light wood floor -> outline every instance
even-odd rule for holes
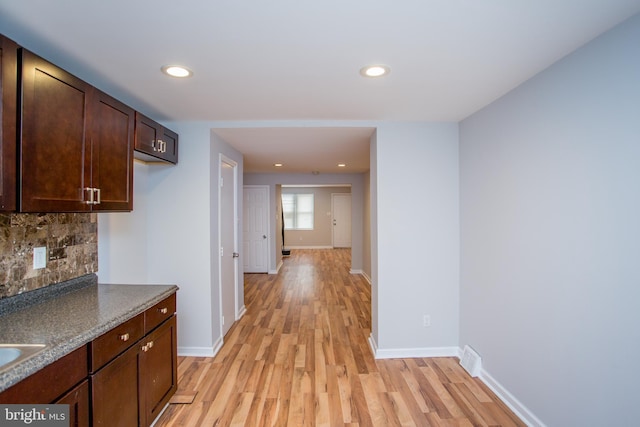
[[[371,312],[370,287],[361,276],[349,274],[350,250],[293,250],[278,275],[245,274],[245,295],[246,313],[227,334],[224,346],[215,358],[179,357],[179,389],[174,400],[194,401],[189,404],[170,404],[155,426],[472,426],[525,426],[480,381],[469,377],[454,358],[429,358],[374,360],[368,344]]]

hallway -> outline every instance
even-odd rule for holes
[[[156,426],[403,426],[524,426],[481,382],[469,377],[454,358],[433,358],[374,360],[367,340],[370,334],[371,304],[371,287],[361,276],[349,274],[350,249],[294,250],[277,275],[245,274],[245,293],[246,313],[226,335],[224,345],[215,358],[179,357],[179,389],[173,400],[194,402],[171,404],[157,422]]]

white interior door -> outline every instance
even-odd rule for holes
[[[351,194],[345,193],[334,193],[332,196],[332,219],[333,223],[332,228],[332,237],[333,247],[342,248],[351,248]]]
[[[245,186],[243,193],[244,224],[243,231],[243,249],[244,271],[248,273],[268,273],[268,261],[269,239],[268,226],[269,204],[269,186]]]
[[[237,164],[221,156],[220,165],[219,227],[220,249],[220,281],[221,321],[222,337],[226,334],[236,319],[236,290],[238,282],[237,277],[237,262],[238,257],[237,250],[237,204],[236,200],[237,188]]]

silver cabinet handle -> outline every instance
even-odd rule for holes
[[[96,205],[101,203],[101,189],[99,188],[95,188],[94,190],[96,194],[96,198],[94,204]]]
[[[90,205],[94,204],[94,189],[89,187],[86,187],[82,190],[85,192],[89,192],[88,193],[89,200],[87,200],[83,201],[84,204],[88,204]]]

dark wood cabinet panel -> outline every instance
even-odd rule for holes
[[[91,376],[92,412],[93,426],[137,426],[143,423],[138,403],[140,360],[141,352],[138,345],[131,348]]]
[[[93,425],[149,426],[161,413],[177,389],[177,341],[176,296],[173,294],[134,318],[112,329],[89,344],[91,369],[91,390],[93,413]],[[139,338],[130,348],[123,352],[127,344],[119,338],[126,334],[130,340],[135,336]]]
[[[89,389],[89,384],[88,380],[85,380],[67,394],[53,403],[60,404],[65,404],[69,405],[69,427],[86,427],[90,426],[90,412]]]
[[[178,162],[178,134],[168,129],[151,119],[136,111],[135,156],[143,161],[154,162],[169,162],[175,164]]]
[[[135,121],[135,111],[131,108],[95,88],[91,98],[89,131],[91,147],[91,187],[99,189],[100,193],[100,203],[93,206],[93,210],[120,211],[129,211],[133,209],[133,152]]]
[[[17,143],[17,76],[18,72],[17,57],[18,45],[12,41],[0,35],[0,211],[14,211],[16,207],[16,188],[17,184],[16,167]]]
[[[20,148],[20,212],[130,211],[133,207],[133,149],[135,125],[135,111],[76,77],[22,48],[21,111],[20,123],[22,134]]]
[[[141,401],[146,421],[144,425],[150,425],[161,412],[177,389],[177,356],[176,352],[177,344],[176,340],[177,334],[176,319],[174,315],[171,318],[145,337],[143,341],[142,361],[140,374],[141,388]]]
[[[144,336],[144,313],[139,315],[121,324],[95,339],[89,344],[90,354],[90,371],[95,372],[122,352],[139,341]]]
[[[91,205],[84,203],[86,188],[90,187],[90,168],[85,167],[86,157],[91,155],[86,139],[88,98],[92,86],[26,50],[22,50],[22,109],[21,126],[22,132],[20,156],[21,160],[20,177],[21,187],[20,210],[24,212],[44,212],[87,211],[91,210]]]
[[[163,128],[162,136],[162,140],[164,144],[164,149],[163,157],[168,161],[173,164],[177,164],[178,160],[178,134],[166,128]]]
[[[144,312],[145,334],[149,332],[176,313],[176,294],[173,294],[166,298]]]
[[[83,346],[23,380],[6,390],[0,394],[0,403],[10,404],[29,403],[37,404],[53,402],[87,377],[88,370],[87,357],[87,346]]]

